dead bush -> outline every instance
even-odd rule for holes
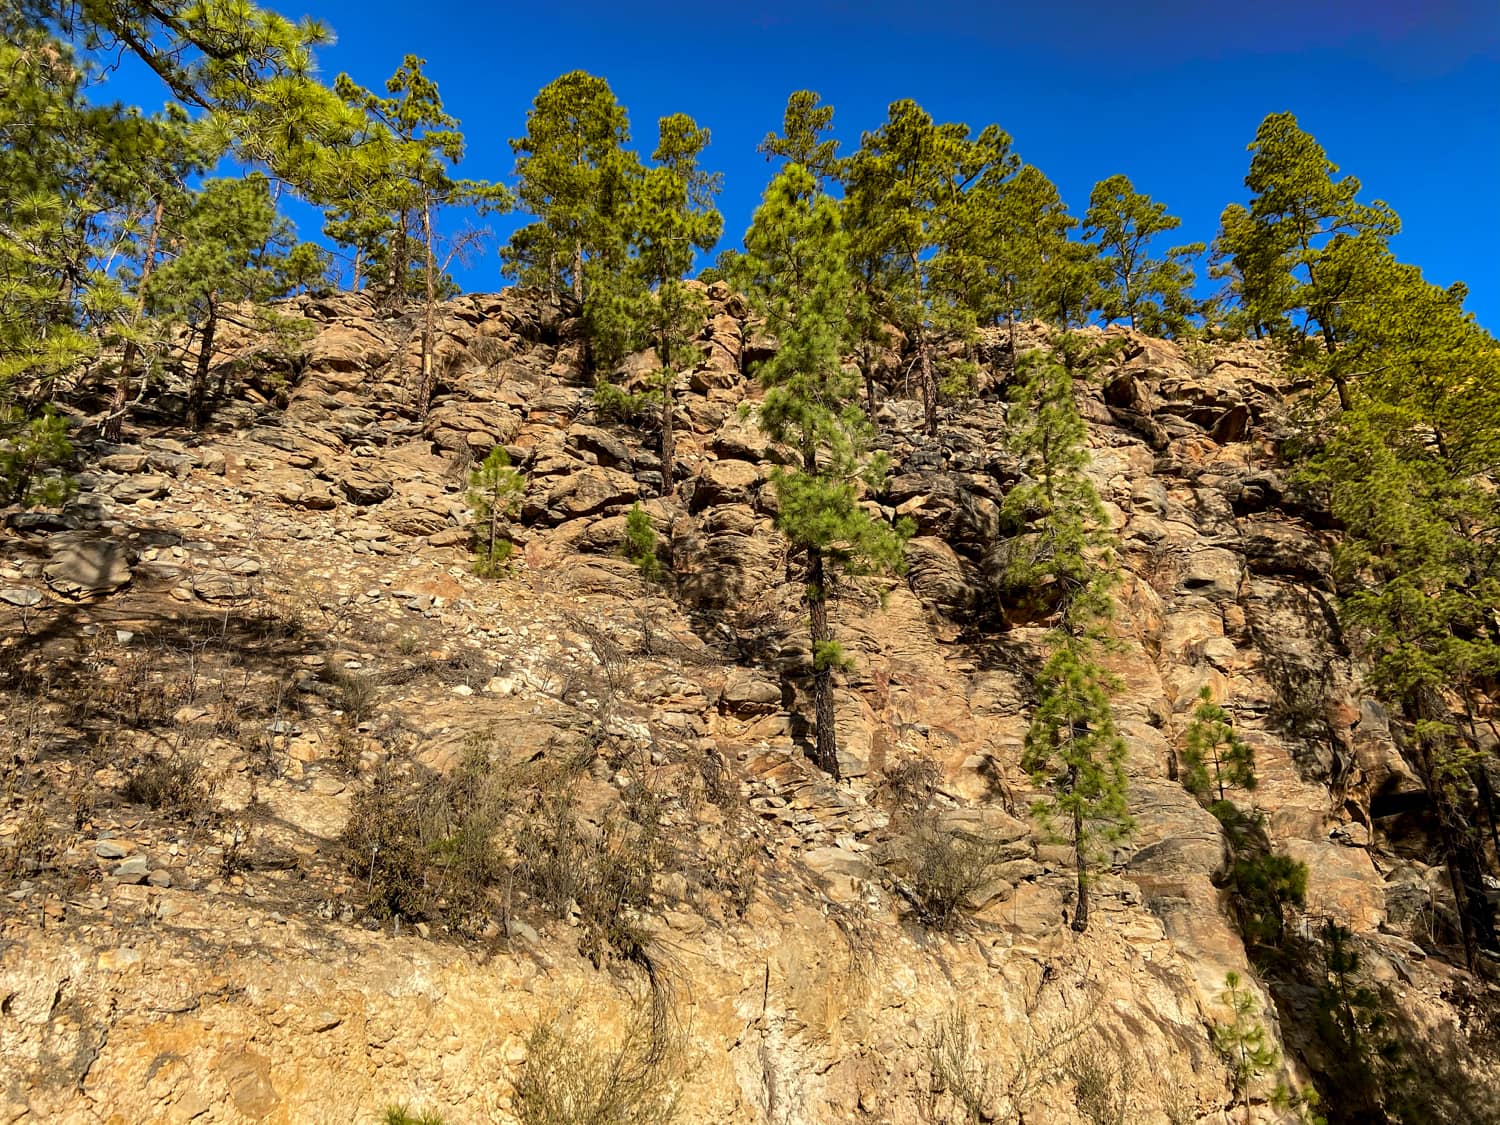
[[[1138,575],[1159,597],[1170,597],[1177,588],[1186,558],[1186,548],[1167,542],[1160,542],[1150,547],[1145,553],[1137,571]]]
[[[521,1125],[663,1125],[678,1117],[683,1080],[679,1046],[659,1043],[644,1007],[630,1021],[618,1046],[605,1044],[597,1030],[585,1033],[576,1022],[557,1018],[537,1024],[527,1038],[525,1061],[515,1081],[514,1108]]]
[[[910,902],[919,921],[935,930],[955,927],[981,891],[994,882],[1002,864],[1013,858],[1009,844],[985,834],[951,829],[930,815],[914,823],[894,842],[888,864],[898,876],[897,890]]]
[[[170,723],[178,709],[194,701],[197,694],[196,674],[191,664],[173,674],[165,670],[166,663],[159,654],[141,651],[123,652],[111,663],[107,654],[97,648],[89,662],[99,668],[98,689],[79,699],[80,718],[99,718],[112,723],[140,730],[154,729]]]
[[[0,870],[9,877],[35,875],[46,869],[62,848],[61,834],[53,829],[48,820],[44,806],[40,799],[33,798],[26,805],[0,853]]]
[[[930,1081],[926,1109],[930,1120],[943,1122],[1024,1121],[1039,1091],[1065,1076],[1081,1042],[1095,1026],[1097,996],[1091,989],[1078,998],[1078,984],[1058,985],[1067,999],[1062,1011],[1050,1017],[1043,1015],[1043,999],[1048,977],[1043,973],[1035,991],[1025,998],[1025,1018],[1007,1027],[1005,1053],[989,1058],[984,1053],[985,1040],[968,1010],[959,1005],[945,1013],[928,1042]]]
[[[912,758],[887,769],[882,777],[881,788],[897,811],[902,813],[913,814],[927,809],[941,776],[941,771],[936,763],[922,758]]]
[[[667,856],[656,809],[638,804],[606,813],[597,829],[579,822],[570,787],[547,787],[536,794],[515,834],[519,858],[518,877],[526,892],[564,920],[575,915],[582,930],[580,949],[598,964],[612,951],[629,961],[641,961],[645,956],[646,932],[640,914],[648,905],[655,880]]]
[[[372,677],[361,672],[328,665],[325,669],[325,678],[332,689],[332,701],[337,708],[342,711],[349,722],[355,725],[368,720],[373,713],[376,701],[376,683]]]
[[[1082,1116],[1095,1125],[1124,1125],[1133,1120],[1132,1114],[1138,1069],[1134,1058],[1120,1047],[1107,1041],[1100,1034],[1093,1034],[1081,1040],[1067,1058],[1064,1069],[1074,1086],[1074,1102]]]
[[[153,809],[195,819],[205,818],[213,812],[214,783],[201,758],[191,751],[175,748],[165,752],[151,752],[137,759],[129,768],[120,796],[129,803],[145,805]]]
[[[509,806],[507,781],[492,764],[486,744],[477,741],[469,746],[452,777],[433,775],[417,780],[386,769],[368,791],[355,798],[342,838],[350,871],[364,881],[368,913],[377,919],[438,920],[457,933],[478,934],[500,915],[500,889],[508,879],[508,868],[496,837]]]

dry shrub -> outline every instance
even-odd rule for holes
[[[986,834],[950,829],[930,815],[919,820],[894,841],[889,865],[898,875],[897,890],[910,902],[920,922],[934,929],[954,927],[971,904],[971,899],[997,879],[1000,868],[1013,857],[1010,844]]]
[[[915,814],[927,808],[941,777],[940,767],[934,762],[921,758],[911,758],[886,770],[882,777],[881,788],[897,811],[906,814]]]
[[[649,905],[654,882],[670,856],[662,835],[660,802],[642,786],[633,786],[620,806],[606,812],[598,825],[590,825],[576,812],[576,781],[593,756],[593,750],[558,761],[544,757],[517,766],[499,767],[491,759],[487,740],[471,740],[452,776],[400,774],[387,767],[354,803],[343,837],[348,868],[365,886],[368,913],[377,918],[441,921],[454,933],[469,936],[506,929],[514,894],[580,926],[580,949],[598,964],[612,953],[638,965],[655,979],[642,913]]]
[[[655,800],[641,796],[621,809],[608,811],[595,831],[580,822],[575,813],[571,786],[565,783],[537,791],[516,832],[519,881],[528,894],[565,920],[575,912],[581,929],[580,948],[598,964],[611,950],[629,961],[644,961],[647,936],[640,914],[648,906],[654,882],[668,857]]]
[[[983,1058],[970,1016],[962,1008],[949,1013],[938,1026],[928,1045],[928,1061],[931,1085],[928,1094],[928,1107],[933,1119],[975,1125],[980,1122],[995,1120],[994,1107],[998,1096],[997,1083],[993,1067]]]
[[[38,874],[44,870],[62,849],[61,835],[50,826],[42,801],[35,798],[28,802],[15,825],[15,830],[6,838],[4,851],[0,851],[0,868],[5,875],[13,877]]]
[[[1138,1069],[1135,1059],[1119,1046],[1109,1042],[1097,1033],[1080,1040],[1066,1060],[1065,1071],[1074,1084],[1074,1102],[1082,1116],[1095,1125],[1126,1125],[1133,1120],[1132,1114]]]
[[[1138,575],[1159,596],[1165,598],[1170,597],[1176,589],[1181,577],[1186,557],[1185,547],[1167,542],[1160,542],[1150,547],[1143,556],[1137,571]]]
[[[349,869],[365,883],[367,909],[374,918],[441,921],[458,933],[480,933],[499,916],[499,890],[508,878],[508,867],[495,837],[510,804],[507,780],[491,763],[487,746],[477,741],[468,746],[453,776],[415,779],[384,770],[369,790],[355,798],[343,835]]]
[[[350,723],[356,725],[369,719],[373,713],[376,701],[376,683],[372,677],[356,670],[348,670],[329,664],[324,670],[324,677],[332,689],[332,700],[337,708],[341,710]]]
[[[527,1038],[525,1061],[515,1081],[514,1108],[521,1125],[664,1125],[677,1117],[684,1078],[678,1045],[662,1042],[643,1006],[630,1020],[618,1045],[606,1044],[597,1030],[584,1032],[575,1021],[555,1019],[537,1024]]]
[[[79,700],[80,718],[96,717],[121,726],[144,730],[169,725],[178,709],[196,700],[198,687],[196,674],[191,663],[174,675],[164,671],[165,661],[162,654],[143,651],[121,652],[111,666],[102,649],[97,649],[91,661],[99,667],[101,675],[93,690]]]
[[[1068,1073],[1072,1060],[1078,1057],[1078,1045],[1094,1029],[1098,997],[1090,991],[1081,1004],[1073,1002],[1059,1017],[1048,1019],[1040,1015],[1045,975],[1034,993],[1025,999],[1025,1019],[1010,1025],[1004,1039],[1008,1048],[1003,1056],[985,1058],[984,1043],[969,1012],[961,1006],[947,1011],[928,1042],[930,1081],[926,1106],[930,1120],[966,1123],[1026,1120],[1029,1108],[1039,1092]]]
[[[136,760],[129,769],[121,794],[126,801],[147,806],[153,809],[195,819],[207,818],[212,812],[215,784],[201,758],[191,751],[175,748],[165,752],[151,752]]]

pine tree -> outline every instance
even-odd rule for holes
[[[1214,248],[1215,274],[1230,278],[1254,330],[1284,336],[1300,347],[1316,334],[1326,355],[1333,355],[1341,344],[1340,305],[1355,277],[1329,267],[1330,261],[1352,238],[1379,245],[1400,230],[1399,220],[1385,203],[1362,204],[1356,200],[1362,185],[1353,175],[1334,180],[1338,170],[1315,139],[1299,128],[1292,113],[1274,113],[1265,118],[1249,148],[1253,155],[1245,183],[1253,194],[1248,208],[1234,203],[1225,210]],[[1351,402],[1346,384],[1334,371],[1334,385],[1341,407],[1347,410]]]
[[[1480,486],[1433,442],[1417,411],[1369,404],[1340,415],[1338,428],[1312,473],[1327,486],[1331,509],[1347,530],[1335,560],[1343,596],[1343,617],[1369,663],[1371,685],[1398,708],[1403,745],[1431,796],[1469,961],[1474,963],[1477,947],[1497,948],[1496,910],[1485,889],[1485,851],[1476,813],[1468,812],[1475,793],[1494,833],[1496,816],[1475,731],[1454,723],[1450,692],[1471,717],[1480,686],[1500,670],[1500,646],[1493,629],[1493,606],[1500,603],[1500,567],[1488,539],[1499,514],[1492,490]]]
[[[162,220],[169,259],[154,271],[147,286],[146,312],[162,321],[185,323],[193,329],[195,357],[190,382],[187,418],[189,426],[201,429],[207,418],[210,374],[214,366],[220,323],[233,307],[245,301],[253,305],[282,295],[288,290],[281,263],[291,246],[290,226],[276,215],[267,179],[258,173],[242,178],[205,181],[202,190],[173,199]]]
[[[528,114],[526,136],[509,141],[516,158],[517,196],[521,207],[538,220],[516,231],[502,254],[503,272],[526,283],[537,284],[553,292],[570,291],[581,306],[586,300],[587,265],[597,259],[618,267],[622,235],[621,223],[635,172],[635,157],[624,149],[630,139],[627,113],[603,78],[574,70],[552,81],[538,93]]]
[[[1207,797],[1216,792],[1218,801],[1226,801],[1226,788],[1238,788],[1249,791],[1256,787],[1253,750],[1237,736],[1230,722],[1228,713],[1214,701],[1210,688],[1205,684],[1199,695],[1199,701],[1187,730],[1182,758],[1184,770],[1183,783],[1188,790],[1201,797]]]
[[[994,124],[975,135],[963,123],[938,124],[912,100],[891,103],[886,124],[863,136],[861,149],[841,165],[855,266],[878,311],[904,332],[914,349],[928,435],[937,435],[940,375],[935,336],[971,331],[978,317],[969,301],[955,298],[955,286],[932,285],[934,266],[952,276],[968,273],[954,262],[954,255],[971,253],[969,211],[960,205],[970,191],[1013,172],[1019,162],[1010,152],[1010,138]]]
[[[1069,231],[1076,226],[1054,184],[1035,167],[1026,163],[1011,176],[979,192],[973,228],[981,242],[980,254],[991,280],[981,313],[981,322],[1004,323],[1008,330],[1008,351],[1012,373],[1017,362],[1016,322],[1043,316],[1048,265],[1065,252]]]
[[[426,415],[435,380],[436,309],[441,295],[444,267],[439,257],[435,212],[449,206],[472,207],[481,213],[508,210],[513,198],[503,186],[476,180],[453,179],[451,172],[463,158],[465,143],[458,121],[444,110],[437,83],[424,74],[425,60],[410,54],[385,85],[390,97],[380,97],[355,85],[347,75],[340,75],[336,85],[341,96],[384,128],[374,133],[375,174],[367,204],[353,215],[380,213],[391,215],[388,290],[398,305],[405,302],[408,266],[415,260],[422,279],[421,365],[412,408],[419,418]]]
[[[1048,794],[1034,805],[1038,817],[1051,832],[1070,841],[1075,851],[1077,902],[1071,926],[1080,933],[1088,927],[1090,876],[1110,845],[1125,837],[1134,825],[1129,814],[1124,742],[1115,726],[1109,699],[1113,681],[1096,660],[1113,610],[1111,590],[1118,576],[1103,528],[1108,525],[1098,496],[1087,475],[1086,429],[1075,402],[1069,366],[1087,363],[1074,341],[1061,343],[1065,363],[1042,351],[1029,352],[1020,363],[1021,382],[1012,396],[1012,418],[1024,419],[1010,432],[1009,445],[1021,458],[1029,478],[1006,495],[1005,510],[1012,522],[1025,521],[1033,530],[1011,554],[1006,578],[1011,588],[1045,588],[1056,606],[1057,620],[1048,637],[1048,654],[1034,681],[1036,699],[1021,765]]]
[[[1229,1069],[1234,1100],[1230,1104],[1244,1106],[1246,1123],[1251,1122],[1250,1099],[1254,1084],[1280,1066],[1280,1055],[1270,1041],[1268,1031],[1260,1019],[1259,1005],[1253,992],[1245,986],[1238,972],[1229,972],[1225,978],[1225,988],[1221,998],[1231,1011],[1230,1022],[1218,1024],[1213,1030],[1213,1041]]]
[[[508,452],[501,446],[497,446],[470,472],[468,499],[477,524],[475,573],[483,577],[491,577],[503,570],[510,557],[512,544],[501,536],[502,525],[518,513],[526,485],[525,477],[512,468]]]
[[[619,262],[600,262],[590,276],[594,278],[588,317],[596,348],[612,358],[637,348],[652,348],[660,364],[653,389],[660,398],[660,452],[663,496],[675,493],[675,383],[701,355],[695,344],[707,315],[707,304],[697,287],[686,283],[698,251],[710,250],[722,234],[722,217],[713,204],[721,188],[721,175],[705,171],[699,164],[711,135],[683,113],[660,119],[658,146],[652,156],[653,166],[636,171],[621,226],[623,245],[628,256]]]
[[[1357,1121],[1388,1119],[1384,1086],[1400,1053],[1400,1044],[1392,1038],[1380,994],[1359,978],[1360,959],[1353,942],[1354,934],[1347,928],[1331,920],[1324,923],[1318,937],[1323,962],[1317,997],[1316,1026],[1329,1054],[1329,1070],[1339,1092],[1345,1119]]]
[[[766,392],[758,415],[762,429],[773,441],[789,443],[800,455],[800,466],[776,468],[771,476],[778,500],[777,526],[806,557],[804,588],[812,648],[817,764],[835,778],[839,777],[833,674],[847,662],[829,621],[828,607],[836,574],[900,570],[903,542],[910,528],[893,529],[859,504],[860,487],[877,488],[887,470],[884,458],[869,455],[870,424],[858,405],[859,377],[843,364],[856,296],[838,204],[819,190],[813,173],[792,163],[771,183],[747,233],[737,280],[779,347],[754,373]]]
[[[1106,280],[1102,286],[1101,311],[1106,324],[1120,318],[1150,334],[1178,334],[1184,329],[1196,304],[1189,295],[1195,279],[1187,260],[1204,252],[1204,244],[1189,244],[1168,249],[1160,258],[1151,257],[1150,243],[1161,234],[1177,229],[1182,220],[1166,213],[1166,206],[1137,191],[1126,176],[1116,175],[1094,185],[1084,223],[1083,237],[1094,240]]]
[[[756,148],[769,159],[780,158],[787,165],[799,165],[813,176],[815,191],[821,192],[838,171],[838,140],[825,136],[832,131],[833,107],[821,103],[819,94],[809,90],[799,90],[790,95],[785,109],[782,134],[768,133]]]
[[[665,572],[658,555],[659,537],[647,513],[637,501],[628,513],[622,550],[623,555],[636,566],[645,580],[652,583],[662,581]]]

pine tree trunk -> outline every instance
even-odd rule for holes
[[[435,270],[430,202],[424,203],[422,218],[425,253],[425,305],[421,344],[421,368],[416,405],[417,419],[425,419],[433,389],[434,375],[433,371],[436,303]]]
[[[499,508],[499,499],[492,492],[490,503],[488,538],[486,564],[490,563],[494,558],[498,530]]]
[[[1007,310],[1009,355],[1008,359],[1010,376],[1014,377],[1017,369],[1018,360],[1017,353],[1016,319],[1013,305]],[[1010,283],[1007,282],[1008,293]]]
[[[356,294],[360,289],[363,261],[363,250],[357,249],[354,257],[350,287],[349,291]]]
[[[199,351],[190,390],[187,414],[187,423],[192,430],[199,430],[205,425],[207,413],[207,387],[217,327],[217,305],[215,295],[209,295],[208,310],[203,327]]]
[[[126,344],[115,389],[103,429],[105,441],[116,442],[120,440],[135,362],[139,352],[138,344],[133,339]],[[151,276],[158,247],[158,240],[163,207],[162,199],[157,199],[154,207],[152,227],[138,285],[136,312],[137,327],[145,315],[146,288]]]
[[[920,325],[917,330],[917,342],[922,382],[922,391],[926,433],[931,437],[936,437],[938,432],[937,393],[935,374],[924,329]]]
[[[865,387],[867,414],[873,424],[876,408],[875,395],[875,386],[873,374],[873,363],[868,342],[862,342],[860,348],[860,365]]]
[[[584,300],[584,282],[583,275],[584,261],[583,248],[581,242],[575,242],[573,260],[572,292],[575,299],[581,306]]]
[[[663,497],[672,497],[675,493],[675,437],[673,427],[674,402],[673,375],[671,364],[670,346],[664,343],[662,347],[663,379],[662,390],[660,452]]]
[[[819,656],[820,649],[825,651],[833,639],[828,617],[825,564],[822,552],[816,548],[810,548],[806,598],[808,606],[814,661],[813,685],[815,718],[815,763],[835,780],[840,778],[837,748],[833,691],[833,668]]]
[[[924,325],[922,319],[922,308],[923,298],[920,260],[913,253],[912,262],[917,288],[917,310],[916,339],[921,377],[926,432],[929,437],[936,437],[938,432],[937,397],[936,381]]]
[[[409,260],[408,227],[410,220],[409,212],[403,209],[399,216],[399,224],[392,240],[391,268],[389,306],[396,310],[404,309],[407,297],[407,272]]]
[[[1071,927],[1075,932],[1082,933],[1086,931],[1089,919],[1089,907],[1086,862],[1084,844],[1084,835],[1081,811],[1075,803],[1073,815],[1073,833],[1075,852],[1075,865],[1077,885],[1077,904]],[[1071,767],[1069,773],[1069,792],[1073,793],[1077,778],[1077,767]]]
[[[1496,948],[1495,911],[1487,896],[1479,857],[1482,847],[1472,847],[1473,828],[1466,823],[1452,797],[1435,778],[1433,750],[1427,739],[1417,738],[1420,775],[1431,799],[1457,910],[1467,966],[1473,971],[1477,965],[1477,945],[1493,952]],[[1406,700],[1405,711],[1416,720],[1431,718],[1419,697]]]

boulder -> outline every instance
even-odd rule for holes
[[[307,353],[307,371],[312,372],[366,372],[389,361],[392,353],[390,345],[376,334],[372,328],[358,322],[342,321],[324,328],[310,344]]]
[[[340,476],[339,486],[347,497],[356,504],[364,506],[379,504],[390,497],[394,490],[390,481],[368,470],[358,469],[348,469]]]
[[[1221,548],[1204,548],[1189,553],[1182,568],[1179,586],[1184,593],[1196,594],[1214,600],[1233,600],[1238,594],[1242,571],[1241,558],[1232,551]]]
[[[752,502],[756,486],[762,481],[763,475],[758,465],[741,459],[709,462],[700,470],[693,494],[692,505],[694,512],[708,507],[730,504],[747,504]]]
[[[970,610],[981,594],[981,588],[952,547],[942,539],[927,536],[911,538],[906,545],[907,578],[913,592],[925,603],[950,616],[960,616]]]
[[[545,515],[555,522],[591,515],[615,506],[628,506],[639,497],[639,487],[633,478],[618,470],[600,467],[588,467],[564,477],[556,482],[547,493],[538,515]],[[529,501],[526,509],[535,511],[535,506]]]
[[[168,494],[170,490],[170,481],[163,476],[151,474],[129,476],[109,484],[108,491],[112,498],[121,503],[136,503],[141,501],[158,499]]]
[[[780,686],[756,672],[746,669],[737,668],[729,672],[721,698],[721,703],[726,710],[734,714],[753,714],[774,711],[780,708],[782,693]]]
[[[112,539],[79,536],[73,533],[63,533],[48,542],[53,555],[43,568],[43,578],[53,590],[68,597],[81,598],[110,594],[128,584],[133,577],[125,546]]]
[[[593,426],[575,425],[567,433],[565,443],[567,449],[594,455],[599,465],[627,470],[632,467],[632,457],[625,443],[607,431]]]

